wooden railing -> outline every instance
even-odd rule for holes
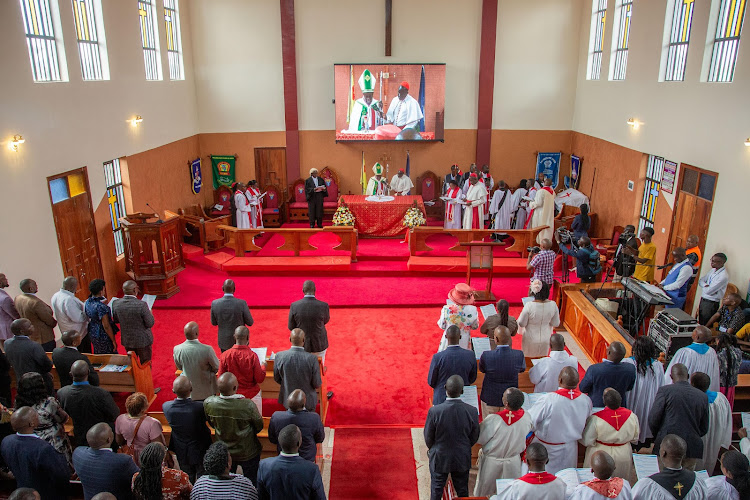
[[[466,250],[460,246],[463,243],[468,243],[474,241],[481,241],[485,238],[493,234],[502,233],[510,235],[514,240],[512,244],[504,249],[510,252],[518,252],[524,257],[528,257],[527,247],[535,246],[537,235],[549,226],[541,226],[533,229],[515,230],[453,229],[446,229],[439,227],[420,226],[411,229],[409,232],[409,243],[410,255],[414,256],[418,252],[428,252],[434,250],[426,244],[426,240],[430,237],[439,234],[448,234],[457,238],[457,243],[449,250],[460,251]]]
[[[356,256],[358,240],[358,234],[356,228],[349,226],[333,226],[320,229],[306,228],[262,228],[240,229],[222,224],[216,229],[228,238],[227,246],[233,248],[237,257],[244,257],[247,251],[260,251],[261,247],[257,246],[253,241],[254,237],[261,233],[280,234],[285,242],[276,249],[293,251],[295,256],[299,256],[301,251],[318,249],[308,241],[311,237],[322,232],[331,233],[340,238],[340,243],[332,250],[350,250],[352,262],[356,262]]]

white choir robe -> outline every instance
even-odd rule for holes
[[[536,191],[534,201],[528,206],[534,211],[529,225],[529,229],[542,226],[547,226],[547,228],[541,231],[537,237],[537,243],[541,243],[542,239],[548,239],[552,241],[554,230],[554,195],[545,189],[540,189]]]
[[[250,209],[250,221],[252,228],[263,228],[262,211],[262,206],[259,197],[261,194],[260,190],[249,188],[246,193],[250,201],[249,203]]]
[[[721,475],[711,477],[705,482],[707,490],[707,497],[711,500],[741,500],[737,489],[726,481],[727,477]]]
[[[674,500],[675,497],[656,482],[649,478],[644,478],[637,481],[632,491],[634,500]],[[694,485],[689,492],[680,497],[683,500],[714,500],[707,496],[707,489],[706,485],[700,478],[696,478]]]
[[[382,108],[382,104],[380,101],[373,99],[369,106],[365,103],[364,97],[356,100],[352,110],[348,128],[343,131],[353,133],[362,132],[360,133],[370,132],[374,132],[376,127],[381,125],[382,120],[374,109],[375,107]]]
[[[569,498],[569,500],[603,500],[607,499],[628,500],[632,500],[632,490],[629,481],[623,478],[623,484],[619,493],[615,496],[606,496],[596,491],[587,485],[588,482],[596,485],[595,480],[580,484]]]
[[[702,372],[707,374],[711,380],[709,390],[719,393],[720,383],[720,377],[718,357],[715,350],[705,344],[698,344],[695,343],[681,348],[676,352],[665,371],[665,385],[672,384],[671,373],[671,369],[674,364],[681,363],[685,365],[690,375],[696,372]]]
[[[563,479],[556,478],[552,481],[544,484],[534,484],[523,481],[520,479],[515,480],[512,484],[498,495],[491,496],[489,500],[564,500],[567,486]]]
[[[382,177],[378,181],[374,176],[369,179],[368,184],[366,190],[366,195],[388,195],[387,181]]]
[[[555,392],[550,392],[540,398],[529,411],[535,430],[534,441],[543,443],[548,452],[549,460],[546,469],[550,473],[554,474],[565,468],[576,468],[578,461],[578,440],[581,439],[586,422],[592,411],[592,403],[590,397],[575,390],[573,400],[568,395],[563,396]]]
[[[495,216],[492,229],[511,229],[513,211],[512,200],[512,194],[510,190],[504,191],[498,188],[492,196],[492,201],[489,207],[489,212]],[[504,196],[505,198],[501,206],[500,204]]]
[[[462,205],[456,202],[450,201],[445,203],[445,210],[444,229],[461,229],[463,224],[462,213]],[[465,196],[459,187],[447,190],[445,196],[457,200],[463,200]]]
[[[636,443],[640,432],[639,421],[637,415],[624,407],[616,411],[618,415],[630,413],[625,419],[621,418],[606,420],[600,417],[607,413],[612,413],[612,410],[607,408],[589,417],[580,442],[587,447],[583,467],[591,467],[591,456],[598,451],[603,451],[608,454],[614,459],[616,467],[611,476],[630,479],[633,466],[631,442]],[[612,420],[619,424],[619,430],[612,425]],[[616,444],[619,446],[612,446],[608,444]]]
[[[490,195],[494,187],[494,180],[491,175],[487,174],[486,177],[483,173],[480,177],[480,181],[485,185],[485,188],[488,194],[487,199],[484,206],[484,219],[485,221],[489,219],[490,211],[490,201],[491,203]],[[509,191],[509,198],[511,193]]]
[[[513,210],[516,214],[516,219],[513,229],[523,229],[527,216],[526,205],[527,205],[526,201],[521,199],[527,194],[527,190],[524,188],[519,188],[514,191],[512,200],[513,204]]]
[[[392,100],[386,114],[386,123],[392,123],[401,128],[409,127],[413,128],[424,116],[418,101],[408,94],[402,102],[397,95]]]
[[[730,449],[732,433],[732,409],[726,397],[720,392],[716,393],[709,391],[708,395],[709,403],[709,422],[708,431],[706,435],[702,437],[704,446],[702,463],[696,464],[696,470],[707,470],[710,475],[713,472],[719,455],[720,448]]]
[[[236,220],[238,229],[248,229],[252,227],[250,217],[251,208],[250,203],[244,193],[238,192],[234,195],[236,210]]]
[[[474,490],[474,496],[488,496],[496,492],[496,479],[516,479],[521,476],[521,462],[520,455],[526,448],[526,437],[533,428],[528,412],[521,410],[515,413],[502,408],[500,412],[489,415],[480,425],[480,434],[477,442],[482,446],[477,463],[478,473]],[[510,412],[512,424],[508,424],[508,416]],[[521,413],[521,417],[517,418],[518,413]]]
[[[404,174],[403,176],[399,178],[398,175],[394,175],[390,183],[390,187],[391,191],[395,194],[402,195],[408,195],[409,191],[415,187],[409,177]],[[425,201],[431,201],[430,199]]]
[[[548,357],[539,358],[538,362],[529,370],[529,376],[530,380],[535,386],[534,393],[555,392],[559,386],[559,375],[564,367],[569,366],[577,370],[578,366],[578,361],[576,357],[569,354],[565,351],[550,351]]]
[[[644,375],[642,375],[638,372],[636,366],[636,379],[633,390],[627,392],[627,402],[626,407],[635,413],[638,417],[640,425],[640,429],[639,442],[642,443],[654,436],[648,424],[648,419],[655,397],[656,393],[660,387],[664,385],[664,368],[662,363],[654,359]],[[635,361],[631,356],[622,360],[624,362],[636,365]]]
[[[463,229],[471,229],[474,222],[474,212],[473,208],[476,208],[478,212],[478,225],[479,229],[484,229],[484,217],[483,213],[484,209],[484,204],[487,198],[487,192],[483,183],[478,182],[474,185],[470,185],[465,198],[468,205],[464,208],[463,221]]]

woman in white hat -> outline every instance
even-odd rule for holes
[[[462,283],[458,283],[448,294],[448,300],[446,305],[442,307],[440,318],[436,324],[445,331],[449,326],[454,325],[458,326],[461,332],[459,345],[463,348],[471,350],[470,343],[471,330],[478,328],[478,311],[477,307],[473,305],[475,301],[474,291],[468,284]],[[447,346],[447,340],[444,333],[442,337],[438,351],[444,350]]]

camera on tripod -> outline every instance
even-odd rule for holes
[[[567,244],[573,243],[573,237],[572,233],[565,227],[561,227],[557,229],[558,243]]]
[[[533,253],[537,253],[541,251],[541,248],[538,246],[531,246],[526,248],[526,251],[533,254]]]
[[[629,239],[633,237],[634,233],[630,231],[626,231],[626,232],[621,233],[618,239],[618,244],[621,245],[625,245]]]

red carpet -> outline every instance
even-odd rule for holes
[[[419,498],[411,435],[409,428],[390,429],[354,428],[335,429],[329,500],[369,499],[412,500]],[[362,446],[368,442],[371,446]]]

